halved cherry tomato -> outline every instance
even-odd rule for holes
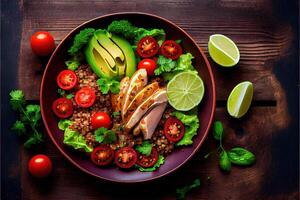
[[[77,92],[75,96],[75,101],[77,104],[78,105],[85,108],[89,107],[93,105],[96,99],[96,95],[94,89],[93,89],[89,87],[84,87],[78,91]]]
[[[182,49],[180,45],[178,44],[173,40],[168,40],[164,41],[160,48],[160,50],[161,54],[168,58],[171,58],[169,59],[175,60],[179,58],[179,57],[182,53]]]
[[[61,71],[57,77],[57,83],[60,88],[64,90],[69,90],[73,88],[77,83],[77,77],[75,73],[73,71],[69,70],[64,70],[62,71]]]
[[[126,168],[130,168],[136,163],[137,159],[137,154],[135,150],[133,148],[129,147],[122,147],[124,148],[120,148],[117,152],[116,150],[115,157],[115,162],[118,167],[128,169]]]
[[[56,115],[60,118],[66,118],[70,117],[73,113],[73,104],[71,100],[64,97],[62,97],[55,100],[52,105],[52,109],[55,114]]]
[[[145,36],[147,37],[143,37],[138,43],[137,48],[137,52],[140,56],[144,58],[148,58],[153,56],[158,53],[159,47],[159,46],[157,42],[154,38],[150,36]]]
[[[156,63],[153,59],[147,58],[142,60],[141,60],[138,65],[138,69],[139,69],[143,68],[146,69],[148,77],[149,76],[153,76],[154,74],[154,72],[156,68]]]
[[[28,164],[28,169],[31,175],[36,176],[34,177],[39,177],[39,178],[48,176],[51,173],[52,169],[52,163],[48,156],[42,154],[38,154],[31,158]]]
[[[91,159],[94,164],[99,166],[103,166],[107,165],[111,163],[114,157],[114,152],[110,147],[105,145],[102,145],[95,148],[94,149],[91,155]]]
[[[97,112],[93,114],[91,118],[91,125],[93,129],[95,129],[103,127],[108,128],[106,129],[110,128],[111,122],[110,116],[105,112]]]
[[[182,139],[183,136],[185,131],[183,123],[178,119],[174,117],[169,117],[166,121],[164,125],[164,133],[166,137],[169,141],[176,142],[177,142]]]
[[[150,155],[148,156],[142,154],[138,154],[137,163],[139,165],[144,168],[148,168],[151,167],[157,162],[158,158],[158,153],[156,149],[156,148],[153,147]]]
[[[35,33],[31,36],[31,42],[30,40],[32,50],[36,55],[41,56],[46,56],[50,54],[51,54],[55,47],[55,43],[53,38],[51,34],[48,32],[44,31],[40,31]]]

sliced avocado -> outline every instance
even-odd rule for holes
[[[92,69],[98,76],[113,77],[117,76],[116,64],[114,59],[112,57],[104,48],[100,46],[96,38],[92,37],[89,42],[85,51],[85,55],[87,62],[88,62]]]
[[[111,35],[111,34],[104,30],[100,30],[102,29],[98,30],[97,30],[94,35],[95,35],[97,39],[99,44],[112,56],[115,61],[118,74],[119,77],[123,77],[125,74],[126,65],[125,62],[125,57],[122,50],[110,39]]]
[[[125,57],[126,69],[126,76],[127,76],[131,77],[136,70],[136,60],[134,52],[129,42],[126,40],[114,34],[111,34],[111,39],[122,51]]]

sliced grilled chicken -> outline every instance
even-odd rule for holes
[[[133,113],[125,125],[125,130],[128,132],[136,125],[147,111],[149,111],[156,106],[163,103],[167,102],[167,98],[166,89],[164,88],[158,90],[145,101],[140,105],[137,108]]]
[[[147,99],[152,95],[159,89],[159,85],[158,82],[154,82],[148,85],[139,92],[134,98],[131,102],[127,109],[125,110],[124,115],[124,120],[126,121],[130,118],[133,113],[137,108],[140,105]]]
[[[138,128],[142,131],[144,138],[145,139],[151,139],[152,136],[167,106],[167,102],[163,102],[165,103],[160,104],[155,107],[144,117],[142,119],[139,124]]]
[[[129,77],[125,77],[121,80],[120,85],[120,90],[119,94],[112,94],[111,96],[112,106],[114,110],[114,111],[118,112],[121,111],[122,107],[123,99],[128,89],[129,85],[129,79],[130,81]]]
[[[141,91],[147,83],[148,81],[147,77],[147,73],[145,69],[138,69],[133,75],[130,80],[128,88],[125,94],[123,99],[121,112],[122,114],[122,118],[124,121],[124,115],[129,105],[139,91]]]

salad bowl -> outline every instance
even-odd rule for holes
[[[93,176],[109,181],[125,183],[132,183],[150,181],[167,175],[175,171],[191,159],[196,152],[201,146],[208,134],[214,115],[216,101],[215,84],[211,67],[205,54],[192,38],[182,29],[168,20],[161,17],[150,14],[142,13],[131,12],[127,13],[116,13],[102,16],[86,22],[77,27],[66,36],[57,47],[50,59],[46,67],[42,80],[40,92],[40,100],[42,117],[48,134],[52,141],[59,150],[70,162],[81,170]],[[205,87],[205,93],[201,102],[198,106],[198,116],[200,125],[196,136],[194,136],[192,145],[182,147],[174,150],[174,152],[166,157],[165,164],[158,169],[152,172],[141,172],[137,170],[120,170],[114,167],[108,167],[100,168],[92,163],[87,156],[82,153],[74,151],[63,143],[63,132],[57,126],[59,120],[57,119],[52,111],[52,103],[57,97],[57,85],[55,84],[57,75],[64,69],[67,56],[68,49],[72,44],[73,39],[83,28],[93,28],[97,29],[105,27],[113,21],[125,19],[137,26],[143,27],[147,27],[164,29],[169,39],[181,39],[181,45],[185,52],[189,52],[194,56],[193,65],[202,79]]]

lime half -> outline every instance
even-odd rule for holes
[[[231,67],[235,65],[239,62],[240,56],[239,50],[234,42],[229,38],[223,35],[219,34],[215,34],[210,36],[208,44],[208,50],[211,57],[216,63],[224,67]]]
[[[167,91],[168,101],[172,107],[173,107],[177,110],[183,111],[187,111],[190,110],[196,106],[200,103],[203,97],[204,93],[204,85],[202,80],[198,75],[197,73],[191,72],[182,72],[173,77],[171,81],[168,83],[167,87]]]
[[[253,85],[251,82],[247,81],[240,83],[234,87],[229,96],[227,102],[227,110],[228,112],[232,117],[239,118],[246,114],[251,104],[253,95]]]

